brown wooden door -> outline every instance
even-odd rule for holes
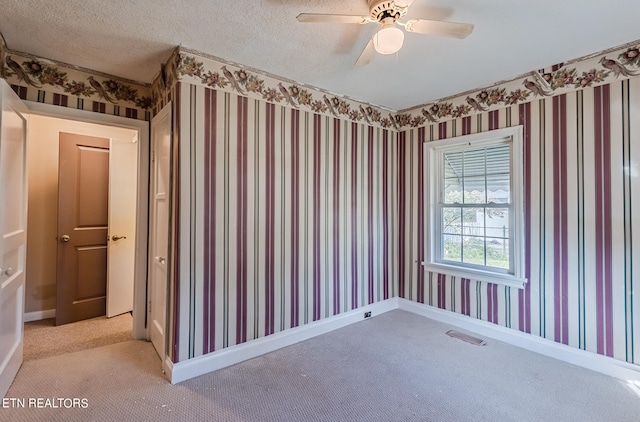
[[[109,139],[65,133],[60,133],[58,213],[57,284],[56,325],[68,323],[104,315],[106,310],[107,248],[108,224],[109,150]]]

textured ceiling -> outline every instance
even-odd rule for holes
[[[130,79],[150,83],[175,46],[179,45],[362,101],[396,110],[401,110],[476,88],[480,88],[541,68],[594,53],[640,39],[640,0],[542,0],[532,1],[496,0],[414,0],[405,19],[420,18],[474,23],[476,29],[468,38],[461,40],[406,33],[404,46],[397,55],[375,57],[368,66],[355,68],[354,64],[377,25],[298,23],[295,18],[301,12],[368,15],[367,0],[239,0],[223,1],[201,0],[139,0],[133,1],[71,0],[47,2],[32,0],[1,0],[0,28],[8,48]]]

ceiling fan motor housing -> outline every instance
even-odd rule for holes
[[[368,0],[368,3],[370,11],[370,15],[371,19],[380,22],[388,18],[392,18],[394,23],[395,22],[406,14],[408,7],[400,7],[396,5],[394,1],[384,0]]]

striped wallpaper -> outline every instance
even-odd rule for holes
[[[106,101],[94,100],[86,98],[79,98],[72,95],[61,94],[48,89],[48,87],[37,88],[20,85],[9,79],[10,86],[22,100],[24,100],[41,103],[111,115],[141,120],[150,120],[151,114],[150,110],[141,109],[134,106],[128,107],[124,105],[112,104]]]
[[[177,189],[178,207],[176,281],[171,356],[174,363],[338,314],[394,296],[397,289],[398,201],[396,134],[387,129],[283,106],[201,86],[181,82],[176,85],[174,108],[174,124],[179,146],[174,168],[180,179]]]
[[[640,356],[640,295],[633,296],[634,285],[640,285],[638,270],[634,274],[633,262],[640,262],[640,225],[637,201],[640,195],[640,77],[524,103],[401,132],[398,136],[397,168],[399,245],[397,275],[399,296],[515,329],[624,361],[638,364]],[[524,124],[525,271],[529,281],[524,290],[421,271],[420,263],[424,256],[425,227],[423,222],[425,190],[421,144],[424,142],[506,127]]]
[[[336,115],[324,114],[212,86],[187,75],[163,95],[157,107],[171,99],[174,108],[175,160],[175,251],[171,345],[172,361],[178,362],[354,309],[395,295],[636,364],[640,344],[639,299],[633,296],[633,262],[638,260],[638,223],[633,202],[640,197],[638,181],[640,154],[635,147],[640,133],[640,77],[620,80],[608,74],[612,81],[595,87],[589,83],[543,96],[533,93],[515,103],[478,108],[456,118],[442,117],[426,127],[398,120],[399,131]],[[421,143],[517,125],[524,125],[525,272],[529,282],[521,289],[422,271],[425,248],[425,168]],[[563,68],[558,65],[546,73],[561,75]],[[202,59],[205,68],[216,65]]]

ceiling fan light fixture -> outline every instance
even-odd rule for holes
[[[374,38],[374,48],[378,53],[386,55],[396,53],[402,47],[404,39],[404,32],[392,23],[383,25],[381,29],[376,34]]]

